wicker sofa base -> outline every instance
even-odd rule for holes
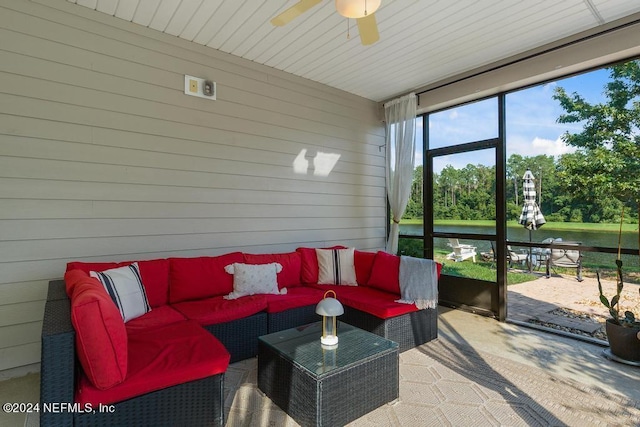
[[[268,313],[268,333],[272,333],[315,322],[321,320],[321,316],[315,313],[316,306],[315,304],[306,306],[289,309],[285,311],[274,313]]]
[[[344,307],[345,313],[338,319],[341,321],[396,342],[399,344],[399,351],[402,352],[423,344],[437,338],[437,309],[425,309],[390,318],[383,319],[362,311],[346,306]]]
[[[425,309],[390,318],[384,319],[351,307],[345,306],[343,315],[339,316],[340,321],[351,325],[398,343],[400,352],[408,350],[437,338],[437,309]],[[291,309],[281,312],[268,314],[268,334],[321,320],[320,316],[315,313],[315,305],[308,306]]]
[[[77,359],[75,353],[75,332],[70,320],[70,302],[65,293],[60,294],[60,285],[64,290],[64,282],[51,282],[49,289],[49,296],[45,308],[41,339],[41,365],[40,388],[40,405],[48,404],[69,403],[74,403],[74,390]],[[43,411],[40,414],[40,425],[45,426],[73,426],[73,416],[71,412],[64,412],[58,413]]]
[[[205,326],[205,329],[217,338],[227,349],[231,355],[231,363],[257,356],[258,344],[258,337],[267,333],[267,313],[261,312],[248,317],[228,322],[212,325]]]
[[[199,380],[188,382],[153,392],[128,400],[114,404],[111,413],[105,412],[101,413],[95,407],[96,413],[74,413],[74,426],[165,426],[170,427],[179,425],[186,426],[224,426],[224,404],[223,399],[224,373]]]

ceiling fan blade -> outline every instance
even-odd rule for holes
[[[300,0],[300,1],[274,18],[270,22],[275,26],[283,26],[299,16],[308,10],[320,3],[323,0]]]
[[[373,44],[379,40],[379,34],[374,12],[364,17],[356,19],[357,23],[362,45],[369,45]]]

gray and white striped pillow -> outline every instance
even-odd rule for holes
[[[318,284],[352,285],[353,286],[357,285],[354,260],[354,248],[348,248],[346,249],[316,249],[316,254],[319,268],[318,275]]]
[[[141,277],[137,263],[133,263],[127,266],[107,270],[100,272],[90,271],[90,276],[98,279],[102,284],[118,308],[125,322],[141,316],[147,312],[151,311]]]

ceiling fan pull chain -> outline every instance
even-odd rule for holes
[[[347,19],[347,38],[349,41],[350,37],[350,21],[348,17]]]
[[[364,7],[365,5],[364,11],[364,15],[367,16],[367,0],[364,0]]]

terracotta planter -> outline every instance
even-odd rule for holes
[[[606,324],[606,331],[610,347],[611,353],[616,356],[627,361],[640,362],[640,341],[639,336],[640,332],[640,328],[631,328],[619,326],[613,323],[611,319],[607,319]]]

